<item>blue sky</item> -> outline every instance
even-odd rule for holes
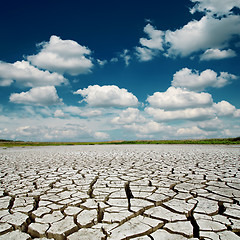
[[[6,1],[1,4],[0,73],[0,139],[40,141],[85,141],[151,139],[176,139],[230,137],[240,136],[240,105],[239,101],[240,77],[240,0],[175,0],[163,1],[151,0],[147,2],[141,1],[72,1],[25,1]]]

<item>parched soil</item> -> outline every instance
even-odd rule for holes
[[[59,240],[122,240],[126,239],[151,240],[179,240],[190,239],[235,240],[240,239],[240,146],[204,145],[109,145],[95,146],[61,146],[14,148],[0,148],[0,240],[54,239]]]

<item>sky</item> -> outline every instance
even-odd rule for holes
[[[31,141],[101,141],[153,139],[189,139],[235,137],[240,136],[240,99],[239,94],[240,82],[240,0],[169,0],[165,1],[153,0],[146,1],[126,0],[117,1],[103,0],[93,1],[62,0],[22,1],[12,0],[2,2],[0,10],[0,139]]]

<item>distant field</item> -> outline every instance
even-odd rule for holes
[[[71,145],[93,145],[114,144],[228,144],[226,145],[235,144],[240,144],[240,137],[236,137],[238,138],[228,138],[206,139],[202,139],[174,140],[147,140],[125,141],[116,141],[94,142],[36,142],[18,141],[0,140],[0,147],[15,147],[20,146],[18,147],[31,146],[50,146]]]

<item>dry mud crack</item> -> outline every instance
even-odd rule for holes
[[[148,240],[178,240],[191,239],[234,240],[240,239],[240,146],[164,145],[110,145],[106,146],[29,147],[23,148],[0,149],[0,240],[54,239],[59,240],[125,240],[129,239]]]

